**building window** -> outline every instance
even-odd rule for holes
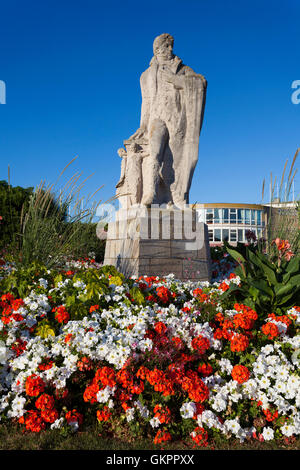
[[[237,214],[238,219],[237,223],[239,224],[243,224],[244,222],[244,210],[242,209],[238,209]]]
[[[256,212],[255,210],[251,210],[251,224],[254,225],[256,224],[255,217],[255,212]]]
[[[229,210],[225,208],[223,210],[222,208],[222,212],[223,218],[222,216],[223,220],[223,223],[227,223],[228,225],[229,221]]]
[[[229,229],[223,229],[222,232],[222,241],[228,241],[229,239]]]
[[[221,239],[221,229],[215,229],[214,232],[214,240],[215,242],[219,242],[223,241]]]
[[[230,242],[236,242],[237,240],[237,234],[236,230],[232,230],[231,228],[230,233]]]
[[[222,213],[221,209],[214,209],[214,223],[218,224],[221,223],[222,219]]]
[[[245,209],[245,223],[246,225],[250,225],[250,209]]]
[[[244,232],[243,229],[238,229],[238,242],[242,242],[244,241],[243,232]]]
[[[236,224],[236,209],[230,209],[230,223],[232,224]]]
[[[209,242],[213,242],[213,230],[208,230],[209,240]]]
[[[261,225],[262,223],[262,212],[263,211],[259,210],[257,212],[257,225]]]
[[[206,224],[212,224],[213,222],[213,209],[207,209],[206,212]]]

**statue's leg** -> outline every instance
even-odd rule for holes
[[[127,169],[129,177],[128,180],[128,188],[132,206],[141,202],[142,181],[141,158],[139,155],[135,154],[136,155],[131,155],[128,159],[128,169]]]
[[[155,198],[160,180],[159,170],[162,163],[164,151],[168,138],[168,130],[164,122],[159,119],[155,119],[151,124],[149,131],[149,157],[146,157],[145,168],[145,173],[143,176],[143,193],[142,204],[149,205],[153,203]]]
[[[169,145],[173,158],[174,181],[170,184],[170,190],[172,198],[174,205],[180,208],[184,208],[188,201],[186,198],[185,192],[183,188],[183,182],[185,178],[185,174],[188,170],[187,165],[188,161],[183,165],[183,151],[184,147],[183,136],[179,134],[170,136]]]

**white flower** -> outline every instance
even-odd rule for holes
[[[38,281],[40,286],[46,289],[48,286],[48,281],[42,278],[41,277]]]
[[[265,427],[263,430],[262,435],[265,441],[268,441],[273,439],[274,437],[274,433],[273,429],[269,427]]]
[[[150,424],[152,427],[153,428],[159,427],[160,423],[159,419],[156,417],[155,417],[150,420]]]
[[[270,385],[270,381],[267,377],[263,376],[259,381],[259,386],[264,389],[267,389]]]
[[[0,364],[5,364],[5,363],[7,359],[7,351],[5,343],[2,341],[0,341]]]
[[[109,400],[111,393],[112,395],[113,391],[115,390],[108,386],[106,386],[106,387],[98,392],[96,396],[99,403],[105,403]]]
[[[290,437],[295,433],[295,429],[294,426],[287,424],[283,426],[280,429],[283,435],[288,436],[286,437]]]
[[[241,428],[241,427],[237,419],[232,419],[234,420],[227,420],[224,422],[224,426],[227,431],[232,433],[236,435],[240,432]]]
[[[50,428],[53,429],[59,429],[63,426],[64,418],[62,418],[64,417],[60,418],[55,421],[51,424]]]
[[[219,361],[220,369],[221,367],[221,372],[226,372],[227,374],[231,374],[233,367],[231,363],[228,359],[223,358]]]
[[[184,403],[180,409],[181,416],[185,419],[191,418],[195,415],[197,408],[195,404],[196,403],[190,402],[186,403]]]
[[[129,422],[133,420],[134,419],[134,415],[135,409],[133,408],[128,408],[126,411],[126,416],[127,422]]]
[[[274,348],[273,345],[269,344],[270,345],[267,345],[263,347],[262,346],[261,353],[267,355],[273,352],[274,352]]]

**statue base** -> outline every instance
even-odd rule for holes
[[[207,225],[197,221],[197,212],[190,209],[181,210],[176,208],[168,209],[153,206],[149,208],[131,208],[126,210],[122,209],[117,212],[114,221],[109,223],[108,228],[104,264],[114,266],[127,277],[154,276],[164,277],[169,274],[174,274],[175,278],[180,280],[211,281],[211,260]]]

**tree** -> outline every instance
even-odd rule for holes
[[[33,187],[23,188],[19,186],[13,187],[9,185],[6,181],[2,180],[0,183],[0,214],[1,218],[0,223],[0,249],[3,249],[9,245],[16,242],[20,231],[20,222],[22,211],[26,213],[29,203],[30,196],[33,194]]]

